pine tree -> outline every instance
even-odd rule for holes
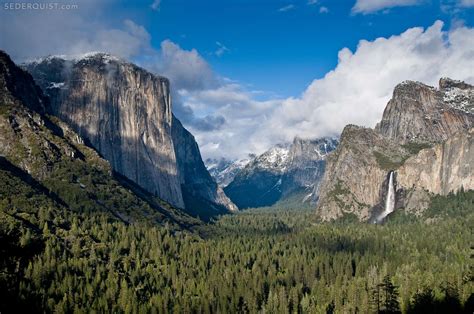
[[[383,295],[384,301],[382,304],[383,309],[380,313],[401,313],[398,298],[398,289],[392,282],[389,276],[387,274],[383,279],[382,283],[380,285],[381,290],[383,291]]]

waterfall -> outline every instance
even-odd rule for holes
[[[394,172],[395,171],[390,171],[389,178],[388,189],[385,202],[385,207],[383,212],[379,215],[377,219],[377,223],[382,222],[385,218],[388,215],[394,211],[395,203],[395,189],[393,180]]]

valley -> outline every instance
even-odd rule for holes
[[[338,89],[337,95],[328,96],[323,83],[338,75],[337,69],[314,81],[300,97],[262,101],[252,99],[260,90],[242,95],[241,85],[227,78],[214,76],[196,50],[186,51],[165,39],[159,56],[130,59],[103,52],[47,56],[16,63],[8,53],[0,49],[0,295],[0,313],[435,313],[474,313],[474,274],[472,233],[474,222],[474,88],[469,70],[457,72],[466,82],[427,71],[432,86],[416,80],[386,81],[379,91],[364,85],[359,98],[353,95],[360,81],[354,80],[354,88]],[[372,124],[355,125],[342,109],[361,99],[380,104],[361,106],[353,117],[370,116]],[[177,73],[159,65],[165,58],[178,58],[171,63],[182,66]],[[126,21],[134,36],[147,37],[145,29]],[[337,57],[342,66],[352,57],[343,49]],[[220,42],[216,59],[231,51]],[[333,106],[322,113],[319,101]],[[358,48],[364,50],[368,43],[361,41]],[[381,45],[387,41],[376,39],[373,44]],[[229,112],[244,118],[230,119]],[[309,111],[305,101],[314,101]],[[203,74],[213,79],[204,83]],[[226,105],[217,104],[222,96]],[[436,21],[431,32],[441,25]],[[196,77],[186,77],[195,70]]]
[[[382,225],[362,225],[350,216],[336,223],[318,223],[312,210],[255,209],[220,218],[212,224],[200,226],[192,232],[173,231],[170,227],[160,227],[144,222],[127,225],[104,213],[88,214],[64,211],[19,213],[12,210],[2,212],[2,234],[10,234],[8,247],[2,242],[3,254],[7,248],[10,258],[2,260],[2,267],[8,271],[2,275],[3,310],[34,311],[39,308],[49,311],[70,312],[95,311],[118,312],[264,312],[280,313],[287,312],[311,313],[356,312],[368,313],[387,308],[394,312],[417,313],[470,313],[473,307],[471,254],[474,192],[470,191],[436,198],[422,218],[400,213],[392,215],[387,223]],[[385,292],[389,293],[395,303],[388,303]],[[22,216],[24,222],[9,217]]]

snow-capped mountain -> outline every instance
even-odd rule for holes
[[[278,144],[252,160],[236,174],[234,180],[226,186],[225,192],[239,208],[270,206],[281,200],[298,195],[297,199],[302,202],[308,200],[317,200],[320,180],[324,172],[326,156],[337,147],[338,140],[333,138],[324,138],[313,140],[306,140],[296,137],[292,143]]]
[[[251,171],[260,170],[265,170],[272,171],[278,173],[284,172],[288,165],[288,162],[290,155],[291,144],[287,143],[283,144],[278,144],[271,148],[267,151],[260,155],[255,157],[252,161],[249,162],[249,166],[244,168],[246,171],[251,170]]]
[[[222,187],[226,187],[230,182],[232,182],[237,173],[247,165],[256,155],[251,154],[248,158],[241,159],[231,160],[224,158],[217,159],[209,158],[205,160],[205,164],[207,169],[216,182]]]

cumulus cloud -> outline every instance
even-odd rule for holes
[[[169,40],[164,40],[161,44],[160,54],[159,55],[158,60],[154,60],[155,64],[150,66],[155,67],[154,70],[169,78],[174,86],[179,89],[184,89],[189,91],[196,90],[200,90],[216,86],[218,84],[217,79],[211,68],[204,58],[194,49],[188,50],[184,50],[177,44]]]
[[[352,9],[352,12],[356,14],[358,13],[367,14],[373,13],[381,10],[388,9],[395,7],[408,6],[418,5],[424,2],[422,0],[357,0],[355,4]],[[469,0],[463,0],[466,1],[471,1]]]
[[[220,85],[214,88],[193,91],[181,90],[178,96],[178,101],[174,102],[175,108],[174,113],[181,119],[185,125],[196,137],[205,156],[233,158],[251,152],[265,150],[269,144],[252,136],[266,117],[270,116],[281,100],[259,101],[255,99],[255,93],[247,90],[239,84],[221,80]],[[181,108],[187,108],[184,113]]]
[[[355,53],[346,48],[339,51],[337,67],[322,78],[314,81],[300,97],[285,100],[259,128],[255,133],[256,138],[264,139],[269,143],[291,140],[296,135],[309,138],[339,134],[345,125],[350,123],[372,127],[379,121],[395,85],[405,80],[415,80],[436,86],[439,78],[446,76],[474,83],[474,28],[461,27],[445,33],[442,29],[443,25],[442,21],[438,21],[425,30],[419,27],[408,29],[404,33],[388,38],[379,38],[373,41],[360,40]]]
[[[416,27],[388,38],[379,38],[372,41],[361,40],[355,50],[341,49],[338,54],[338,65],[321,79],[314,80],[301,96],[284,99],[273,99],[261,100],[261,95],[247,89],[241,84],[221,78],[215,73],[200,54],[194,50],[185,50],[169,41],[162,48],[171,47],[173,56],[181,56],[166,65],[168,76],[181,78],[173,80],[179,92],[174,98],[174,112],[195,136],[205,157],[223,157],[233,158],[244,157],[249,153],[260,153],[277,143],[290,141],[296,136],[311,138],[326,136],[338,136],[344,127],[349,123],[372,127],[378,122],[395,86],[405,80],[415,80],[436,86],[439,78],[446,76],[474,83],[474,29],[463,26],[443,32],[443,23],[439,20],[427,29]],[[173,74],[175,66],[181,75]],[[195,70],[181,71],[182,67]],[[199,84],[184,83],[198,81]],[[208,73],[200,78],[201,73]]]

